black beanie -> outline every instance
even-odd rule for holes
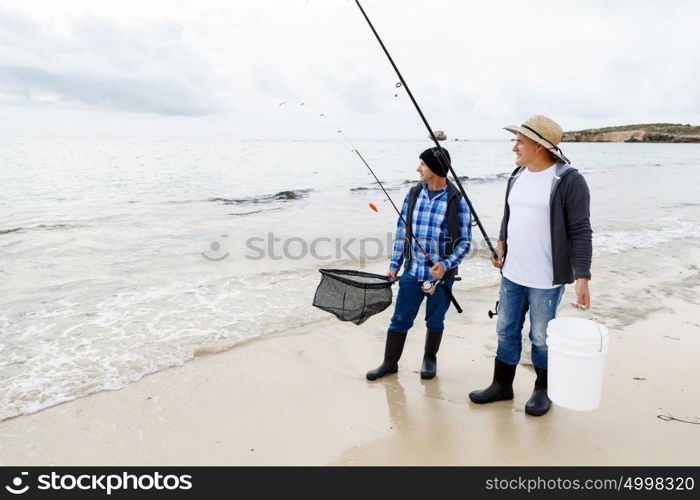
[[[428,167],[432,172],[441,177],[446,177],[449,170],[447,165],[442,157],[440,150],[441,148],[447,159],[451,162],[449,153],[447,149],[443,148],[432,147],[421,153],[419,157]]]

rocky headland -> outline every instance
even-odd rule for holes
[[[640,142],[663,143],[700,143],[700,126],[696,126],[677,124],[661,123],[657,124],[639,124],[564,132],[562,142]]]

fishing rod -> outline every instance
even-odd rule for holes
[[[370,166],[357,149],[353,149],[368,169],[389,200],[395,211],[396,211],[408,232],[409,239],[408,240],[410,244],[411,239],[415,242],[427,261],[428,265],[432,268],[434,264],[427,252],[424,249],[418,240],[413,234],[412,229],[407,223],[401,212],[394,203],[391,197],[377,177]],[[444,291],[453,305],[454,305],[458,313],[462,313],[463,311],[451,291],[449,287],[445,284],[443,278],[436,281],[442,285]]]
[[[433,131],[394,61],[384,44],[381,38],[358,0],[354,0],[390,62],[400,81],[419,114],[424,124],[428,130],[431,138],[434,142],[442,159],[447,166],[468,206],[474,220],[481,232],[494,258],[498,259],[498,255],[490,240],[467,195],[459,179],[443,149],[440,145]]]
[[[387,191],[370,166],[366,161],[357,148],[353,144],[353,150],[365,165],[380,187],[396,212],[404,224],[408,232],[408,241],[415,241],[430,267],[434,267],[434,263],[422,246],[418,240],[413,234],[411,226],[408,225],[402,214]],[[464,312],[452,293],[450,288],[446,286],[443,279],[435,280],[442,286],[445,292],[451,302],[454,306],[458,313]],[[325,113],[321,112],[305,102],[301,102],[299,106],[304,106],[312,109],[319,114],[319,118],[324,118],[330,122],[339,133],[345,135],[340,127]],[[428,291],[425,287],[422,289],[427,293],[433,293]],[[278,105],[286,104],[286,100]],[[455,281],[461,278],[455,277]]]

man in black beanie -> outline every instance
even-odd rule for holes
[[[447,149],[432,147],[420,154],[420,162],[416,170],[420,177],[420,182],[410,190],[405,198],[402,209],[402,218],[398,219],[393,254],[387,275],[395,280],[403,263],[404,271],[399,280],[399,290],[394,312],[388,329],[383,364],[365,374],[368,380],[373,380],[398,371],[398,362],[402,353],[408,330],[412,327],[424,297],[428,293],[426,308],[426,323],[427,331],[421,378],[432,379],[436,374],[436,355],[441,342],[444,326],[444,318],[450,302],[442,286],[452,287],[458,266],[469,251],[471,240],[471,213],[458,188],[446,179],[450,157]],[[444,279],[444,285],[436,286],[433,293],[424,292],[424,282]],[[417,243],[416,238],[435,265],[431,268]],[[407,229],[404,224],[404,220],[410,225]]]

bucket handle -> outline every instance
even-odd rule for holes
[[[601,330],[600,326],[600,322],[597,321],[597,317],[589,313],[587,318],[584,319],[586,319],[594,322],[598,330],[600,337],[600,342],[599,351],[597,352],[602,352],[603,340],[602,330]],[[564,304],[559,307],[559,308],[556,312],[555,318],[559,313],[567,304]]]

